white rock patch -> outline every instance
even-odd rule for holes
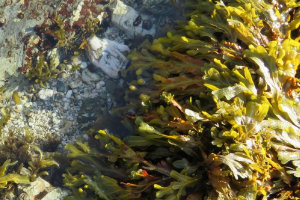
[[[48,89],[41,89],[38,93],[38,97],[43,100],[47,100],[48,99],[54,95],[54,90]]]
[[[112,14],[112,23],[119,28],[125,32],[129,36],[134,37],[138,35],[144,36],[146,35],[150,35],[154,36],[156,32],[156,27],[154,24],[149,30],[144,28],[143,29],[142,20],[152,20],[152,18],[144,14],[139,13],[131,7],[124,4],[121,0],[117,0],[117,1],[116,5]]]
[[[128,60],[124,54],[124,53],[129,51],[129,47],[128,46],[111,40],[105,39],[101,39],[95,36],[93,36],[87,39],[88,45],[88,47],[86,48],[89,59],[92,64],[100,69],[111,78],[118,78],[119,76],[119,71],[126,68],[127,63],[128,65]]]

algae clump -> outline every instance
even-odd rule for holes
[[[287,1],[261,1],[239,0],[229,1],[193,0],[186,2],[188,17],[187,23],[180,23],[174,31],[168,33],[166,37],[157,39],[151,44],[146,44],[135,50],[130,55],[132,62],[129,68],[124,74],[134,74],[137,81],[130,82],[126,97],[129,104],[120,111],[130,108],[135,111],[135,115],[128,118],[135,120],[136,134],[122,141],[114,136],[101,132],[101,137],[91,132],[89,139],[80,143],[70,144],[66,147],[70,152],[73,164],[65,176],[65,184],[72,188],[77,199],[83,198],[106,199],[187,199],[191,198],[206,199],[300,199],[299,181],[300,173],[300,114],[298,69],[300,60],[299,25],[299,2],[291,0]],[[108,177],[112,184],[108,185],[98,177]],[[93,171],[87,168],[88,163],[92,163]],[[82,175],[86,180],[81,179]]]

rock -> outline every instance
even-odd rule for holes
[[[17,73],[17,68],[22,66],[24,54],[24,44],[22,41],[25,36],[33,33],[33,28],[37,25],[41,25],[45,19],[44,12],[52,12],[53,8],[50,6],[54,3],[49,0],[45,0],[41,6],[40,4],[40,9],[36,9],[36,5],[31,3],[30,3],[26,9],[21,9],[22,5],[21,1],[8,3],[8,1],[0,1],[0,5],[1,19],[5,19],[5,23],[0,28],[0,64],[1,62],[0,71],[0,88],[4,85],[6,77],[6,72],[10,75]],[[25,10],[22,12],[23,18],[21,19],[16,17],[21,10]],[[33,11],[35,14],[33,17]]]
[[[102,93],[102,94],[94,98],[88,98],[83,100],[82,105],[78,114],[78,116],[77,121],[82,124],[83,123],[87,123],[95,121],[97,116],[102,114],[102,112],[100,108],[105,108],[106,100],[106,96],[107,96],[105,92]],[[96,108],[98,109],[95,109]]]
[[[87,84],[91,84],[93,82],[97,82],[101,80],[102,79],[98,74],[90,72],[88,69],[84,69],[82,72],[82,78],[83,82],[85,82]]]
[[[54,90],[50,89],[41,89],[38,93],[38,97],[43,100],[47,100],[48,99],[54,95]]]
[[[104,87],[105,86],[105,82],[103,81],[101,81],[96,84],[96,89],[99,89]]]
[[[87,68],[88,64],[86,62],[82,62],[80,65],[80,68],[83,69]]]
[[[41,200],[63,200],[65,196],[66,197],[68,194],[69,193],[65,190],[63,190],[59,188],[56,188],[46,194]]]
[[[82,82],[80,79],[77,79],[69,83],[70,88],[74,89],[79,87],[82,86],[83,83]]]
[[[13,199],[20,200],[38,200],[36,199],[43,200],[62,200],[70,193],[66,190],[64,190],[60,188],[55,188],[48,182],[39,176],[35,181],[31,182],[29,185],[19,184],[18,185],[17,189],[18,193],[16,198]],[[29,170],[23,167],[21,170],[21,174],[30,174]]]
[[[38,179],[33,182],[28,186],[20,185],[18,185],[18,189],[23,192],[22,193],[18,195],[17,200],[37,200],[35,199],[44,200],[63,200],[69,193],[65,190],[59,189],[61,188],[56,188],[50,185],[50,183],[39,177]]]
[[[151,23],[151,28],[150,26],[150,22],[148,22],[153,20],[150,16],[143,14],[138,13],[138,12],[131,7],[125,4],[120,0],[117,0],[117,2],[113,11],[112,16],[112,23],[124,31],[129,37],[142,36],[149,35],[154,36],[156,32],[156,28],[155,24]],[[143,27],[143,21],[147,21],[148,25]]]
[[[124,53],[129,51],[129,47],[128,46],[111,40],[105,39],[101,39],[95,36],[93,36],[87,39],[87,40],[89,48],[86,48],[89,59],[94,66],[101,69],[107,75],[112,78],[118,78],[120,74],[118,74],[121,69],[125,69],[128,63],[128,60],[124,54]]]
[[[63,83],[65,82],[61,81],[58,80],[56,86],[58,92],[60,92],[65,93],[67,90],[67,85]]]
[[[73,91],[72,90],[68,90],[68,91],[65,96],[66,98],[70,98],[72,95]]]
[[[113,92],[119,87],[118,84],[118,82],[116,81],[110,80],[106,80],[105,85],[107,90]]]

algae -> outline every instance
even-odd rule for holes
[[[168,33],[166,37],[156,39],[152,44],[146,43],[130,53],[131,65],[122,75],[136,76],[136,80],[129,83],[129,89],[126,94],[128,105],[118,110],[135,122],[136,134],[125,139],[120,139],[103,131],[89,133],[89,138],[66,146],[73,164],[65,175],[65,185],[72,189],[75,199],[188,199],[192,197],[202,199],[300,199],[299,187],[300,117],[299,102],[299,83],[298,74],[300,46],[299,41],[299,18],[297,14],[300,3],[294,0],[284,1],[261,1],[239,0],[229,1],[191,0],[186,2],[188,16],[187,21],[179,24],[176,30]],[[134,110],[134,115],[127,115],[129,109]]]

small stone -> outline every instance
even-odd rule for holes
[[[76,98],[77,100],[81,100],[82,97],[79,95],[77,95]]]
[[[47,100],[48,99],[54,95],[54,91],[50,89],[41,89],[38,93],[38,97],[43,100]]]
[[[103,80],[99,82],[99,83],[102,88],[105,84],[105,83]]]
[[[105,83],[104,81],[101,81],[96,84],[96,89],[98,89],[98,90],[103,87],[104,87]]]
[[[70,98],[72,95],[73,91],[72,90],[68,90],[68,91],[65,96],[66,98]]]
[[[119,71],[126,68],[127,65],[129,61],[126,56],[126,52],[130,50],[128,46],[121,43],[104,38],[104,39],[99,38],[95,36],[87,38],[87,41],[90,48],[86,49],[88,57],[91,62],[95,67],[100,69],[111,78],[119,78]]]
[[[30,102],[26,102],[25,104],[24,102],[24,107],[27,108],[28,108],[33,104]]]
[[[63,79],[67,79],[69,76],[69,74],[68,74],[64,72],[60,74],[59,77],[59,78]]]
[[[80,65],[80,68],[83,69],[87,68],[88,64],[86,62],[82,62]]]
[[[64,94],[67,90],[67,88],[66,83],[65,85],[63,81],[57,81],[57,83],[56,88],[58,92],[63,92]]]
[[[75,81],[70,82],[69,86],[73,89],[76,88],[80,87],[82,84],[83,83],[79,80],[75,80]]]
[[[87,83],[85,84],[90,84],[92,82],[96,82],[101,80],[101,77],[97,74],[91,72],[87,69],[84,69],[82,72],[82,78],[83,82]]]
[[[64,199],[64,196],[65,198],[68,194],[68,192],[67,191],[60,188],[55,188],[55,189],[45,195],[42,200],[49,200],[58,199],[56,200],[60,199]]]
[[[16,105],[16,107],[15,111],[18,113],[20,113],[22,111],[23,107],[23,105],[19,104],[20,105]]]

